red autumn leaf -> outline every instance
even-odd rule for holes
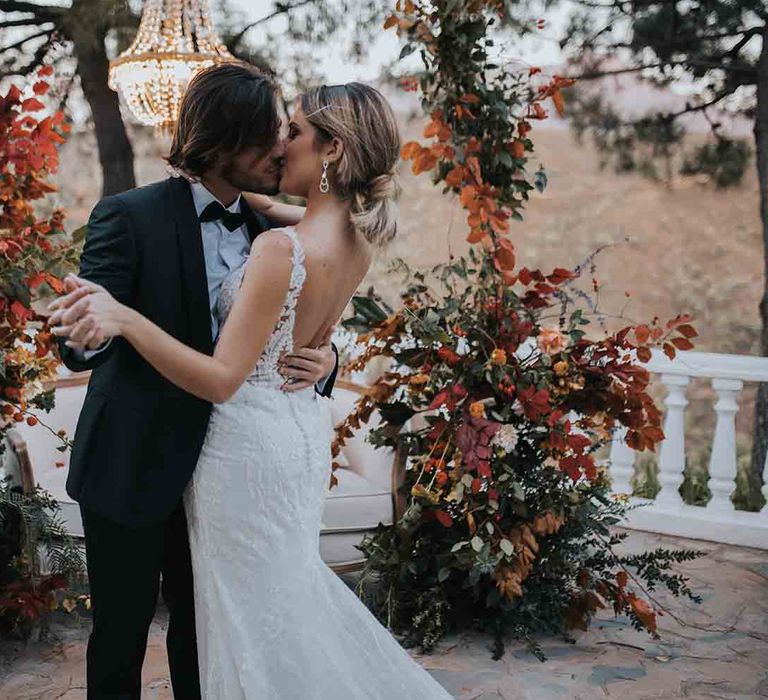
[[[478,478],[473,478],[471,484],[471,490],[473,494],[474,494],[478,493],[481,487],[481,480]]]
[[[48,82],[42,81],[37,81],[33,86],[33,91],[35,95],[41,95],[45,94],[48,90],[50,86]]]
[[[444,510],[440,509],[440,510],[435,511],[435,517],[443,526],[447,528],[452,527],[453,521],[450,515]]]
[[[662,347],[665,354],[669,359],[674,359],[676,355],[676,351],[674,346],[670,342],[665,342]]]
[[[645,346],[637,348],[637,356],[640,361],[645,363],[649,362],[652,358],[652,354],[650,349]]]
[[[650,330],[648,326],[644,324],[635,327],[635,335],[637,340],[640,344],[644,344],[648,341],[650,334]]]
[[[516,261],[513,244],[507,239],[503,238],[500,238],[496,240],[497,248],[494,257],[495,260],[499,269],[504,270],[510,270],[514,269]]]
[[[38,68],[37,75],[40,77],[45,77],[49,76],[53,74],[53,67],[50,65],[45,65]]]
[[[525,154],[525,145],[523,141],[519,140],[515,140],[511,146],[511,152],[514,158],[519,159],[524,158]]]
[[[678,337],[671,340],[672,344],[679,350],[692,350],[694,346],[692,342],[686,338],[682,337]]]
[[[676,329],[686,338],[690,338],[698,336],[698,332],[691,325],[687,324],[683,324]]]
[[[23,110],[32,112],[41,110],[45,108],[44,104],[35,98],[29,98],[24,100],[21,105]]]
[[[29,289],[35,289],[41,285],[42,283],[46,281],[46,273],[40,272],[31,277],[28,282]]]
[[[616,574],[616,579],[618,584],[620,588],[624,588],[627,584],[628,580],[628,576],[627,572],[622,570]]]
[[[577,278],[579,276],[576,272],[563,268],[557,267],[547,276],[547,280],[554,285],[559,285],[568,280]]]

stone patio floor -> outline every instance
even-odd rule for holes
[[[627,548],[656,547],[690,547],[707,551],[707,555],[679,568],[691,578],[693,588],[704,598],[700,606],[663,595],[657,597],[673,614],[659,618],[659,640],[631,629],[625,620],[603,611],[589,632],[580,634],[575,645],[553,637],[540,640],[549,661],[541,663],[520,645],[511,645],[501,661],[492,661],[488,639],[467,634],[446,639],[434,654],[416,657],[453,696],[462,700],[513,700],[617,698],[639,700],[654,698],[737,699],[768,697],[768,551],[674,539],[641,533],[632,533]],[[84,662],[88,623],[70,620],[55,627],[55,642],[0,643],[0,697],[4,700],[74,700],[84,698]],[[163,639],[168,616],[160,608],[152,626],[144,669],[144,699],[163,700],[172,698]]]

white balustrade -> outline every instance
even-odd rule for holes
[[[612,488],[615,493],[624,494],[632,494],[631,480],[634,472],[635,451],[625,443],[625,439],[628,431],[626,427],[620,426],[613,435],[609,459]]]
[[[644,366],[659,377],[668,392],[665,398],[666,413],[664,424],[665,440],[661,443],[659,455],[659,478],[661,489],[655,500],[632,499],[646,506],[629,512],[625,525],[632,528],[673,535],[768,549],[768,505],[757,513],[736,510],[731,500],[737,469],[735,416],[738,411],[738,398],[745,382],[768,382],[768,358],[697,352],[680,352],[673,361],[659,351],[654,351],[652,360]],[[693,377],[708,378],[717,397],[714,407],[716,422],[709,465],[709,487],[713,497],[705,507],[688,505],[683,502],[678,491],[686,464],[685,437],[685,411],[688,404],[686,390]],[[608,462],[615,493],[627,493],[633,473],[635,454],[625,443],[626,428],[620,428],[615,433]],[[768,500],[768,458],[763,471],[763,492]]]
[[[689,377],[671,374],[661,374],[661,381],[669,390],[664,402],[667,408],[664,425],[664,431],[666,438],[661,444],[659,456],[659,480],[661,489],[655,500],[660,504],[670,507],[680,506],[683,502],[678,490],[680,485],[685,467],[685,447],[684,414],[688,401],[686,397],[686,389],[690,381]]]

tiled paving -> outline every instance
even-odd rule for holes
[[[701,607],[662,595],[658,597],[673,613],[659,619],[660,640],[632,630],[624,620],[603,612],[588,633],[580,634],[575,645],[551,637],[540,640],[549,660],[542,664],[520,645],[511,645],[501,661],[492,661],[487,639],[466,634],[446,640],[434,654],[417,658],[457,698],[464,700],[519,700],[620,698],[636,700],[677,698],[743,700],[768,696],[768,552],[730,546],[688,542],[633,532],[628,545],[632,549],[655,546],[691,546],[708,551],[706,556],[681,568],[692,578],[694,588],[705,599]],[[88,626],[71,621],[54,627],[58,642],[35,642],[23,647],[5,642],[0,647],[0,697],[4,700],[78,700],[84,697],[84,655]],[[144,670],[144,699],[151,700],[172,699],[163,639],[167,619],[162,609],[153,623]]]

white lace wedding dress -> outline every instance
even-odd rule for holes
[[[296,303],[306,276],[302,247],[292,228],[282,229],[293,241],[293,271],[282,317],[253,373],[230,400],[214,407],[201,456],[185,496],[193,567],[202,697],[209,700],[450,700],[451,696],[407,653],[355,595],[323,562],[318,552],[324,497],[329,484],[331,427],[329,406],[311,388],[293,393],[280,391],[282,380],[275,366],[280,353],[292,348]],[[231,274],[222,287],[218,312],[222,324],[229,312],[243,277],[244,266]]]

